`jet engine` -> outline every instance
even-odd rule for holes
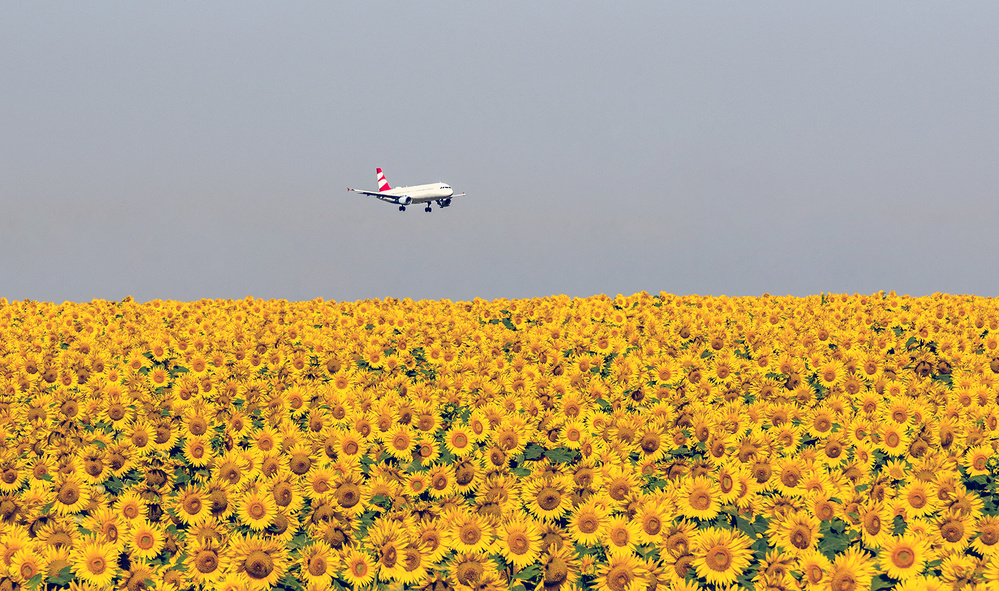
[[[406,206],[411,204],[412,202],[412,198],[408,196],[401,196],[397,198],[397,202],[399,205]]]

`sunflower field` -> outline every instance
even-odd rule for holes
[[[853,590],[999,589],[999,506],[994,495],[999,471],[999,307],[994,299],[940,294],[917,298],[892,294],[743,298],[659,295],[452,302],[385,299],[354,302],[235,300],[64,303],[0,302],[0,590],[95,590],[512,590],[516,591],[757,589]]]

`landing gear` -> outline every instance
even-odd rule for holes
[[[399,207],[399,211],[405,211],[406,209],[406,207],[401,205]]]
[[[432,210],[431,206],[428,205],[425,209],[426,212],[430,213]]]

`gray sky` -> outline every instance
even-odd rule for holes
[[[432,2],[329,3],[7,2],[0,12],[0,297],[35,300],[261,298],[354,300],[372,297],[482,299],[651,292],[750,295],[893,291],[918,295],[941,292],[999,296],[999,200],[999,3],[847,2],[524,3]],[[429,215],[416,206],[406,211],[344,190],[346,186],[375,189],[375,166],[383,167],[392,186],[444,181],[468,195]]]

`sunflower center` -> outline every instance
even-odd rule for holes
[[[806,527],[800,524],[795,526],[790,536],[790,541],[792,545],[799,549],[806,549],[810,545],[811,537],[811,531]]]
[[[926,496],[923,491],[917,490],[913,490],[907,495],[907,499],[911,507],[916,509],[920,509],[926,506],[928,500]]]
[[[892,553],[891,560],[893,565],[900,568],[910,568],[915,562],[915,555],[912,549],[907,547],[901,547],[895,549]]]
[[[644,519],[642,525],[645,533],[651,535],[656,535],[660,533],[662,525],[660,518],[653,515],[654,516],[649,516]]]
[[[627,529],[623,528],[615,528],[611,533],[611,541],[617,546],[621,547],[626,546],[629,542],[630,537]]]
[[[198,572],[204,573],[206,574],[214,572],[219,566],[219,557],[214,550],[202,550],[194,559],[194,567],[198,569]]]
[[[22,578],[27,581],[34,577],[37,572],[37,565],[29,562],[24,562],[21,566],[20,571],[19,571]]]
[[[394,545],[390,543],[381,550],[381,559],[380,561],[383,566],[390,569],[397,563],[398,553]]]
[[[87,560],[86,565],[88,571],[93,574],[98,575],[102,574],[107,569],[107,564],[103,556],[92,556]]]
[[[869,534],[873,535],[877,535],[881,530],[881,521],[879,515],[871,515],[864,520],[864,524],[865,528]]]
[[[456,572],[457,576],[458,582],[466,585],[471,582],[477,581],[483,573],[483,568],[480,563],[473,561],[467,561],[459,564]]]
[[[347,441],[342,447],[343,451],[348,455],[356,455],[359,450],[359,446],[357,442],[353,441]]]
[[[126,411],[125,407],[119,403],[112,403],[108,408],[108,415],[113,421],[117,421],[122,419],[125,415]]]
[[[345,508],[349,508],[354,506],[360,501],[360,490],[354,483],[346,482],[338,487],[337,494],[338,503]]]
[[[781,475],[781,482],[786,486],[790,488],[796,487],[800,479],[800,472],[796,468],[790,467],[784,470]],[[828,456],[828,449],[827,454]]]
[[[561,492],[556,488],[549,486],[545,486],[537,493],[536,498],[538,504],[543,510],[548,511],[554,510],[560,505],[562,498]]]
[[[272,493],[275,501],[277,505],[284,507],[288,506],[290,504],[293,497],[293,492],[289,484],[285,482],[280,482],[274,486]]]
[[[464,544],[469,545],[475,545],[481,538],[482,533],[480,527],[475,523],[467,523],[462,525],[459,531],[459,537]]]
[[[308,570],[311,576],[320,576],[325,574],[327,570],[327,564],[324,558],[319,556],[312,556],[308,562]]]
[[[203,505],[201,499],[195,495],[191,495],[186,497],[182,505],[185,512],[193,515],[199,513]]]
[[[983,526],[979,538],[980,542],[986,545],[991,546],[999,542],[999,526],[988,524]]]
[[[964,526],[960,521],[951,519],[946,522],[940,527],[940,531],[943,538],[949,542],[954,543],[958,542],[964,537]]]
[[[568,575],[568,566],[562,558],[555,556],[546,564],[544,574],[544,582],[546,586],[554,586],[559,584],[566,580]]]
[[[518,555],[526,554],[530,549],[530,541],[525,533],[517,531],[510,534],[507,539],[508,546],[511,552]]]
[[[300,475],[305,474],[311,467],[311,461],[307,454],[299,452],[292,455],[292,457],[289,463],[289,467],[295,474]]]
[[[404,567],[407,572],[413,572],[422,564],[422,557],[419,550],[415,548],[407,548],[403,550],[404,557],[403,558]]]
[[[859,584],[852,572],[838,571],[832,577],[830,582],[832,591],[852,591],[859,588]]]
[[[594,515],[590,514],[584,514],[577,522],[580,531],[585,534],[593,534],[598,530],[599,524],[598,518]]]
[[[643,451],[648,454],[656,453],[660,446],[660,439],[658,435],[654,433],[648,433],[641,439],[640,445]]]
[[[693,566],[694,556],[690,554],[684,554],[679,556],[673,566],[674,571],[681,579],[686,577],[687,574]]]
[[[634,575],[629,567],[619,564],[611,568],[606,577],[607,585],[612,591],[625,591],[628,587],[633,579]]]
[[[708,550],[705,557],[705,564],[711,569],[717,572],[723,572],[727,571],[732,563],[732,557],[728,548],[723,546],[715,546]]]
[[[475,474],[474,469],[469,462],[464,462],[456,468],[456,481],[458,485],[463,486],[468,485],[474,478]]]
[[[155,539],[153,535],[147,532],[145,532],[140,535],[136,541],[136,545],[142,550],[148,550],[154,547],[155,543]]]
[[[707,510],[711,507],[712,501],[711,495],[708,491],[697,489],[692,492],[689,496],[689,502],[691,507],[696,510],[701,511]]]
[[[267,514],[267,510],[263,503],[258,501],[255,501],[250,503],[247,509],[247,512],[250,517],[258,520],[264,518]]]
[[[273,570],[274,566],[272,557],[267,553],[261,550],[253,550],[248,555],[245,562],[245,570],[250,577],[256,579],[265,579]]]
[[[458,432],[454,435],[452,439],[452,445],[458,449],[462,449],[468,445],[468,439],[466,434]]]
[[[809,564],[805,570],[805,575],[809,582],[816,585],[820,583],[825,575],[825,572],[819,564]]]
[[[616,479],[609,484],[608,493],[611,498],[617,501],[621,501],[624,500],[630,491],[630,488],[626,481],[620,479]]]
[[[74,483],[70,482],[65,482],[60,488],[57,498],[59,502],[65,505],[72,505],[80,499],[80,491],[78,486]]]

